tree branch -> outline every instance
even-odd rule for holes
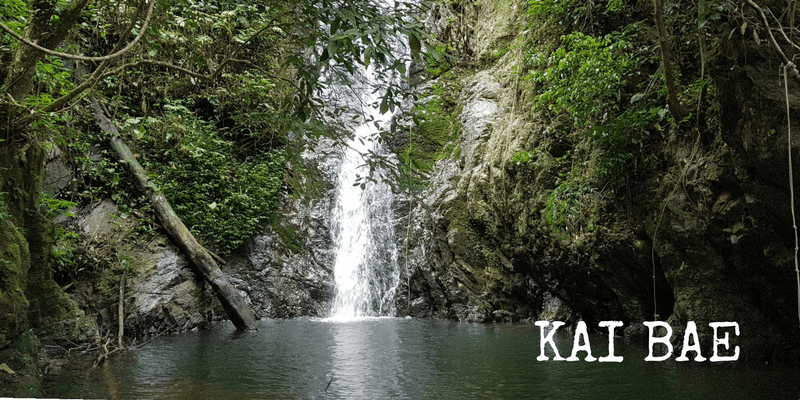
[[[233,62],[244,63],[265,73],[265,71],[248,60],[241,60],[233,58],[249,43],[268,29],[285,25],[286,24],[272,24],[264,26],[237,46],[231,54],[209,75],[204,74],[167,62],[152,60],[142,60],[124,64],[110,71],[106,71],[111,61],[131,48],[142,36],[150,20],[155,0],[150,0],[150,4],[144,24],[136,39],[123,49],[118,50],[131,32],[141,12],[141,8],[139,8],[136,15],[128,28],[123,34],[110,55],[99,57],[91,57],[75,56],[50,50],[29,42],[20,37],[16,37],[26,43],[48,54],[80,60],[103,60],[89,78],[65,95],[55,100],[50,104],[23,117],[14,121],[13,125],[20,127],[29,124],[37,119],[42,115],[56,111],[62,108],[76,97],[99,81],[107,77],[117,75],[126,69],[144,65],[152,65],[176,70],[198,79],[209,81],[215,79],[221,72],[226,65]]]
[[[199,73],[177,65],[166,62],[151,60],[140,60],[134,62],[128,63],[118,67],[103,74],[101,79],[118,74],[125,69],[136,67],[143,65],[153,65],[176,70],[196,78],[204,80],[210,80],[216,73],[211,75],[207,75]],[[218,66],[217,70],[219,70]]]
[[[218,67],[212,74],[211,78],[214,78],[222,68],[222,67],[235,58],[238,53],[249,43],[256,37],[268,29],[269,29],[286,25],[287,24],[274,24],[265,26],[260,29],[246,40],[239,45]],[[282,17],[288,13],[288,12],[280,15],[279,17]]]
[[[143,36],[149,24],[156,0],[150,0],[147,15],[139,34],[123,49],[111,54],[99,57],[89,57],[60,52],[46,48],[34,43],[19,35],[1,22],[0,23],[0,29],[1,29],[19,41],[25,44],[49,55],[70,59],[91,62],[100,62],[112,60],[120,56],[130,50]]]
[[[768,9],[768,10],[772,16],[776,21],[778,25],[778,30],[781,34],[786,42],[793,47],[798,50],[800,50],[800,46],[799,46],[793,42],[791,40],[787,35],[783,28],[783,27],[779,20],[772,11]]]
[[[40,115],[54,112],[61,109],[87,89],[93,86],[96,82],[105,77],[104,72],[110,64],[112,60],[107,60],[102,62],[86,80],[68,93],[60,97],[41,109],[32,112],[26,116],[13,122],[14,126],[23,127],[38,119]],[[132,32],[136,22],[141,14],[141,8],[139,8],[133,18],[127,29],[123,33],[115,46],[111,51],[117,53]],[[151,6],[150,11],[153,11]]]
[[[794,63],[789,60],[777,42],[769,26],[769,24],[765,14],[761,8],[756,3],[751,0],[744,0],[760,17],[765,29],[769,35],[770,41],[787,67],[789,75],[798,82],[800,82],[800,74]]]

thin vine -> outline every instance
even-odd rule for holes
[[[792,221],[795,242],[794,253],[794,260],[798,291],[798,320],[800,323],[800,267],[798,264],[798,250],[800,247],[800,242],[798,238],[798,234],[794,202],[793,168],[791,146],[792,146],[791,133],[790,107],[789,103],[787,71],[789,66],[783,63],[785,98],[787,118],[788,156],[789,181]]]

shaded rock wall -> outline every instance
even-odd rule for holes
[[[530,134],[535,126],[523,113],[516,113],[515,76],[512,72],[512,63],[506,62],[478,71],[456,70],[465,88],[459,95],[461,132],[459,157],[438,161],[429,178],[429,187],[411,212],[411,231],[398,232],[402,247],[409,245],[408,257],[401,260],[402,286],[398,291],[398,310],[419,317],[431,316],[471,321],[507,321],[538,318],[540,314],[563,320],[572,320],[576,315],[561,299],[557,289],[560,283],[550,272],[538,270],[536,264],[547,264],[550,258],[578,263],[582,260],[561,250],[554,250],[545,256],[535,255],[539,246],[535,238],[525,237],[531,206],[518,200],[531,182],[511,178],[505,167],[516,152],[526,148],[535,139]],[[462,50],[462,56],[476,55],[480,60],[497,58],[496,50],[514,40],[522,10],[515,2],[502,1],[490,3],[468,2],[463,8],[464,25],[474,27],[467,41],[471,48]],[[442,41],[452,40],[452,30],[459,30],[461,25],[451,23],[453,10],[440,4],[427,20],[428,29]],[[427,86],[422,85],[423,99]],[[536,180],[549,178],[541,175]]]
[[[439,161],[429,177],[429,187],[400,219],[397,235],[401,252],[401,287],[398,291],[398,312],[421,317],[431,316],[471,321],[502,321],[531,319],[586,320],[591,326],[601,320],[624,320],[629,333],[641,332],[639,321],[667,318],[680,338],[686,322],[697,321],[703,343],[709,343],[708,321],[738,321],[742,332],[733,342],[743,347],[743,358],[786,358],[797,353],[797,303],[792,254],[793,242],[786,161],[786,125],[782,91],[775,76],[780,64],[766,46],[748,46],[738,31],[722,43],[721,55],[708,69],[718,91],[695,125],[673,125],[644,150],[653,161],[652,169],[617,188],[595,181],[571,197],[571,228],[561,235],[548,228],[546,208],[560,182],[588,170],[580,182],[593,182],[587,177],[595,164],[590,152],[571,151],[577,144],[570,135],[558,136],[548,132],[552,121],[532,111],[535,92],[522,81],[513,66],[523,63],[521,55],[513,49],[499,53],[495,50],[529,33],[521,31],[524,5],[518,1],[476,1],[437,5],[426,24],[440,41],[452,41],[461,17],[473,28],[460,55],[474,61],[468,67],[453,71],[464,85],[458,100],[462,132],[458,156]],[[514,156],[522,150],[532,157],[528,164],[515,161]],[[793,93],[790,100],[793,115],[800,102]],[[800,173],[796,157],[794,176]],[[794,82],[789,91],[798,93]]]

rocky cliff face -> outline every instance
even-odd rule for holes
[[[784,357],[798,346],[786,346],[798,334],[786,144],[785,106],[775,72],[780,64],[765,46],[748,45],[735,31],[709,70],[717,91],[694,125],[676,125],[652,138],[646,150],[654,167],[621,185],[586,178],[596,164],[591,152],[580,153],[575,137],[552,134],[553,120],[533,109],[535,91],[520,79],[521,52],[507,46],[531,33],[523,30],[523,4],[516,1],[479,1],[442,4],[432,10],[428,22],[430,32],[464,57],[473,61],[421,86],[423,102],[432,83],[457,78],[463,88],[457,95],[461,133],[456,154],[437,163],[429,177],[429,185],[405,217],[409,223],[398,230],[402,255],[398,310],[414,316],[453,318],[466,321],[585,320],[591,325],[601,320],[624,320],[629,334],[641,333],[641,320],[668,320],[680,335],[688,320],[698,323],[703,341],[709,337],[708,321],[738,321],[742,333],[736,340],[752,358]],[[553,217],[560,217],[563,229],[553,230]],[[790,101],[793,114],[800,104],[794,96]]]
[[[334,294],[333,279],[334,246],[332,242],[331,215],[335,206],[335,181],[341,159],[340,150],[332,140],[322,139],[307,148],[303,155],[304,161],[318,165],[325,188],[319,198],[305,199],[303,195],[285,198],[281,211],[282,219],[278,227],[279,231],[272,229],[254,239],[243,252],[234,256],[225,267],[225,271],[232,274],[233,283],[245,291],[255,314],[259,318],[286,318],[304,316],[326,317]]]
[[[331,267],[333,260],[329,218],[335,193],[332,185],[324,182],[334,182],[341,154],[332,140],[322,139],[310,143],[303,155],[304,162],[317,165],[322,181],[321,195],[307,200],[302,193],[297,196],[287,196],[282,203],[280,221],[255,238],[241,250],[230,257],[222,269],[246,300],[257,318],[287,318],[299,316],[326,316],[333,295]],[[56,221],[80,237],[78,245],[88,256],[102,258],[112,253],[131,265],[134,269],[128,278],[125,296],[125,329],[128,336],[142,336],[191,330],[225,318],[225,313],[209,286],[170,239],[162,233],[138,235],[140,221],[133,217],[127,217],[113,201],[106,199],[72,211],[74,216],[61,216]],[[95,315],[94,319],[101,332],[116,331],[117,317],[116,295],[110,297],[91,282],[79,281],[66,287],[67,293],[84,309]],[[54,168],[60,174],[62,169]]]

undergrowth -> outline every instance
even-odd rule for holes
[[[126,131],[140,133],[140,147],[143,151],[141,163],[159,185],[178,215],[196,236],[219,249],[220,254],[224,256],[241,246],[246,240],[265,228],[273,213],[283,192],[286,156],[282,147],[259,152],[244,151],[233,141],[225,137],[211,124],[195,116],[186,108],[176,104],[164,117],[157,119],[127,119]],[[238,159],[242,154],[246,154],[246,158]]]

